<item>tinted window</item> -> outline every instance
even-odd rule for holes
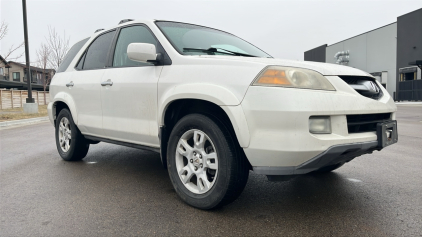
[[[57,70],[57,73],[62,72],[64,72],[68,67],[76,55],[87,41],[88,41],[89,37],[78,42],[74,45],[71,48],[68,52],[60,65]]]
[[[142,26],[133,26],[129,27],[123,28],[120,31],[119,37],[117,41],[113,61],[113,67],[137,66],[142,65],[152,65],[148,63],[142,63],[133,61],[128,58],[127,53],[127,48],[130,43],[148,43],[153,44],[157,47],[157,42],[151,32],[146,28]]]
[[[85,52],[82,57],[79,61],[76,67],[76,69],[81,70],[83,69],[83,65],[85,60],[86,54],[86,52]]]
[[[83,65],[83,69],[85,70],[90,69],[97,69],[104,68],[106,64],[107,60],[107,55],[114,35],[115,31],[112,31],[99,36],[99,37],[94,40],[94,41],[89,47],[86,53],[85,58]]]

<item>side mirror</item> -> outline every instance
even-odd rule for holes
[[[155,45],[146,43],[130,43],[127,48],[127,55],[129,59],[134,61],[141,62],[146,62],[151,61],[153,62],[157,60],[157,56],[156,49]]]

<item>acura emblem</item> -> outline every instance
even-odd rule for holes
[[[374,82],[370,81],[370,86],[371,88],[370,89],[375,92],[378,93],[379,92],[379,88],[378,87]]]
[[[358,83],[362,85],[366,88],[367,92],[371,93],[372,94],[378,94],[380,90],[378,86],[377,86],[375,82],[366,80],[365,81],[361,81]]]

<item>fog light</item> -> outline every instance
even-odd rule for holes
[[[317,134],[330,134],[331,132],[331,127],[330,116],[311,116],[309,119],[309,129],[310,133]]]

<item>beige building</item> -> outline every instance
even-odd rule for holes
[[[6,61],[0,54],[0,88],[4,88],[8,89],[12,88],[21,89],[27,89],[27,80],[28,78],[26,74],[26,65],[21,63],[10,61]],[[44,83],[46,87],[45,89],[49,91],[49,86],[51,79],[55,73],[54,69],[44,69],[36,67],[31,66],[30,68],[32,77],[32,89],[37,90],[44,90]]]

